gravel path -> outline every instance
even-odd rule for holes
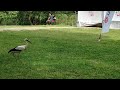
[[[67,28],[71,29],[76,28],[80,28],[85,29],[83,28],[87,29],[88,28],[88,29],[93,27],[75,27],[70,26],[66,27],[62,26],[64,27],[52,26],[47,26],[45,27],[41,26],[43,27],[39,26],[0,26],[0,31],[9,30],[14,31],[27,30],[35,30],[46,29],[50,29],[59,28],[57,29],[64,28],[64,29]]]
[[[24,30],[33,30],[46,29],[59,28],[79,28],[77,27],[33,27],[29,26],[31,27],[25,26],[27,27],[24,26],[22,27],[6,27],[0,28],[0,31],[7,30],[17,31]]]

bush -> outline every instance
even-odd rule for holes
[[[18,24],[17,21],[17,13],[19,12],[15,11],[6,11],[8,12],[1,11],[0,14],[0,24],[3,25],[14,25]]]
[[[3,25],[42,25],[46,24],[46,19],[47,21],[49,11],[45,12],[47,11],[0,11],[0,24]],[[72,11],[52,11],[52,12],[56,17],[56,25],[73,25],[71,26],[75,25],[76,20],[75,15]]]
[[[76,24],[75,21],[76,23],[76,19],[75,14],[69,14],[71,15],[67,14],[56,14],[56,19],[57,17],[56,22],[56,24],[61,25],[71,25],[72,26]]]
[[[70,15],[72,16],[69,16],[67,23],[67,25],[71,25],[72,26],[76,25],[76,16],[74,15]]]

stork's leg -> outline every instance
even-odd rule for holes
[[[20,53],[19,51],[17,56],[18,56],[19,59]]]
[[[11,53],[15,58],[15,56],[14,52],[11,52]]]
[[[13,53],[14,58],[15,57],[15,53]]]

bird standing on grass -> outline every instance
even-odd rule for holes
[[[98,42],[102,41],[101,40],[101,33],[98,39]]]
[[[26,43],[25,45],[16,46],[16,47],[9,50],[8,53],[12,53],[13,55],[14,57],[15,55],[16,54],[18,53],[19,56],[20,52],[26,49],[28,45],[28,42],[31,43],[26,37],[24,40]]]

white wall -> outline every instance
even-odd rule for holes
[[[102,23],[102,11],[78,11],[78,22],[79,22],[77,26],[89,26],[94,25],[100,23]],[[113,17],[112,22],[110,26],[110,28],[115,29],[120,29],[120,11],[115,11],[115,13]],[[104,15],[105,17],[106,12],[105,10]]]
[[[79,25],[82,26],[93,25],[91,24],[101,23],[102,21],[101,17],[102,19],[102,14],[101,16],[102,12],[100,11],[78,11],[78,17]]]

